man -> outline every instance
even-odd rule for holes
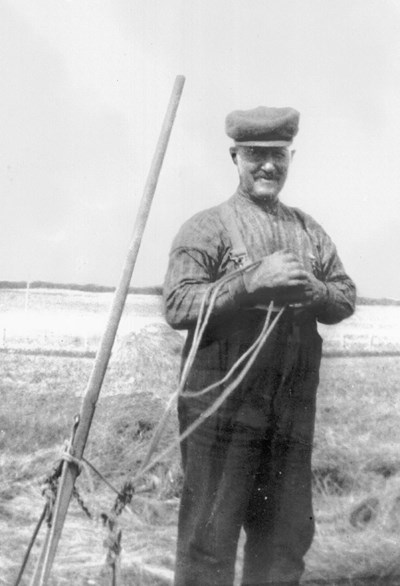
[[[285,310],[249,372],[233,394],[182,443],[184,482],[179,517],[175,586],[232,586],[239,533],[243,527],[246,537],[242,585],[298,584],[304,568],[303,558],[312,541],[314,526],[311,498],[311,454],[321,351],[321,341],[315,322],[334,324],[351,315],[355,305],[355,286],[345,272],[334,245],[322,228],[308,214],[280,203],[279,196],[287,176],[292,156],[291,143],[298,130],[299,113],[295,109],[259,107],[253,110],[232,112],[226,119],[226,132],[235,141],[229,152],[239,173],[239,188],[228,201],[198,214],[184,224],[173,243],[164,291],[166,317],[171,326],[189,330],[182,361],[187,359],[201,302],[206,291],[225,276],[250,262],[260,261],[252,267],[240,271],[222,286],[186,384],[191,397],[180,396],[178,408],[181,433],[221,394],[222,385],[205,394],[192,394],[221,379],[259,335],[269,302]],[[239,262],[238,247],[245,251],[246,263]]]

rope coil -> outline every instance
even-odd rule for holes
[[[137,474],[133,478],[131,482],[135,483],[165,457],[201,425],[203,421],[214,413],[237,387],[242,381],[254,363],[260,351],[285,310],[286,306],[279,309],[271,323],[272,312],[276,311],[273,301],[270,302],[264,323],[261,332],[250,348],[237,360],[227,374],[219,381],[195,393],[184,391],[186,382],[202,338],[214,308],[218,294],[225,284],[243,272],[254,269],[259,265],[260,261],[256,261],[234,271],[211,285],[204,293],[193,337],[192,345],[182,371],[177,391],[171,397],[168,402],[163,415],[153,435],[146,455]],[[186,397],[202,395],[227,382],[247,358],[247,362],[239,374],[224,390],[211,406],[202,413],[173,443],[154,459],[151,461],[165,427],[173,405],[181,393]]]

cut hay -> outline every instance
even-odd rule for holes
[[[159,323],[149,325],[137,332],[133,332],[122,337],[118,338],[111,360],[106,382],[112,377],[115,382],[113,388],[106,384],[104,390],[104,394],[124,394],[150,392],[167,400],[177,385],[181,352],[184,340],[183,336],[175,331],[165,324]]]
[[[383,483],[381,489],[367,494],[332,495],[332,494],[321,495],[316,496],[316,535],[311,549],[306,558],[306,572],[303,583],[318,584],[352,583],[357,584],[400,584],[400,477],[395,477]]]

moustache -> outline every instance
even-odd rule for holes
[[[255,179],[275,180],[279,179],[282,175],[283,174],[278,171],[273,171],[269,172],[265,172],[259,173],[256,175],[255,174]]]

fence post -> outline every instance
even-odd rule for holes
[[[25,293],[25,302],[24,309],[25,313],[27,313],[29,305],[29,297],[30,287],[30,283],[31,282],[27,281],[27,285]]]

